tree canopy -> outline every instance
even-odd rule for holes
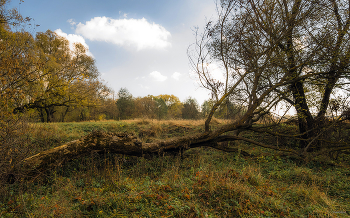
[[[199,117],[199,108],[198,104],[196,100],[190,97],[191,98],[186,99],[183,106],[182,111],[182,115],[183,119],[198,119]]]
[[[116,103],[119,110],[119,118],[122,119],[129,119],[131,118],[134,111],[134,103],[132,94],[125,88],[121,88],[118,93],[118,97],[119,97]]]

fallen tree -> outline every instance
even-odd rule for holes
[[[215,131],[209,131],[197,134],[181,137],[150,143],[142,142],[134,133],[116,133],[100,131],[94,131],[87,135],[79,139],[72,141],[60,146],[44,151],[23,160],[19,166],[28,173],[40,173],[54,168],[59,167],[68,162],[81,157],[86,156],[92,153],[100,153],[98,154],[110,153],[121,154],[133,156],[149,158],[153,156],[161,156],[165,154],[178,154],[182,156],[184,151],[193,148],[206,146],[227,152],[239,153],[245,156],[252,156],[247,151],[241,150],[236,147],[228,147],[221,142],[234,141],[243,141],[258,146],[283,152],[301,160],[309,160],[323,154],[340,150],[345,150],[350,149],[346,142],[339,146],[326,148],[318,152],[308,152],[305,149],[289,148],[267,144],[241,136],[235,130],[254,132],[266,133],[279,136],[286,136],[294,138],[301,135],[284,135],[266,130],[266,128],[259,127],[255,127],[240,119],[239,121],[225,125]],[[330,127],[339,122],[339,121],[331,123]],[[228,132],[234,133],[227,135],[221,135]]]
[[[187,137],[182,137],[156,143],[144,143],[140,141],[138,137],[131,133],[115,133],[99,131],[94,131],[89,134],[77,140],[75,140],[55,148],[47,150],[30,157],[23,160],[22,167],[33,170],[38,170],[40,171],[54,168],[79,157],[87,155],[94,152],[99,153],[111,153],[122,154],[141,157],[147,157],[155,155],[160,155],[167,153],[181,152],[190,148],[205,146],[216,148],[223,150],[224,148],[217,143],[227,140],[226,138],[216,138],[213,140],[208,140],[210,134],[204,134],[194,135]],[[227,151],[238,151],[238,149],[227,149]]]

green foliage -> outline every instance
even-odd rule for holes
[[[158,120],[163,119],[167,117],[168,107],[165,101],[163,100],[165,99],[154,97],[155,103],[156,101],[157,111],[157,118],[160,119]]]
[[[159,120],[165,119],[169,119],[173,118],[177,119],[181,118],[186,119],[199,119],[200,116],[198,104],[196,100],[192,98],[187,99],[183,104],[177,97],[173,95],[164,95],[154,96],[150,95],[143,97],[133,98],[132,94],[125,88],[121,88],[118,94],[119,98],[116,102],[117,108],[118,106],[119,119],[146,118],[153,119],[155,118]]]
[[[185,119],[198,119],[199,117],[198,103],[197,102],[194,98],[189,97],[184,103],[183,105],[182,112],[182,118]]]
[[[160,95],[156,97],[159,98],[163,99],[167,107],[167,118],[172,119],[177,119],[182,118],[181,116],[183,104],[180,102],[179,98],[173,95]]]
[[[157,104],[154,100],[152,96],[148,95],[150,96],[148,96],[141,98],[136,98],[135,101],[135,108],[134,117],[144,118],[148,118],[151,119],[156,118]]]
[[[132,117],[134,109],[134,102],[132,94],[125,88],[121,88],[118,93],[118,97],[119,97],[116,103],[117,106],[119,111],[119,119],[129,119]]]
[[[225,119],[233,119],[238,117],[244,114],[244,108],[240,107],[232,102],[228,100],[225,103],[221,104],[219,108],[215,111],[214,115],[216,118]]]
[[[202,105],[201,104],[201,109],[202,117],[207,117],[209,114],[211,110],[213,105],[214,105],[213,101],[209,99],[209,100],[204,101]]]

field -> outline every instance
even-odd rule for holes
[[[244,156],[239,153],[228,153],[204,147],[186,151],[183,158],[176,156],[162,156],[149,159],[111,154],[100,155],[93,153],[75,160],[48,173],[31,179],[0,187],[0,217],[350,217],[350,156],[340,156],[336,161],[324,158],[305,164],[286,157],[280,156],[278,152],[265,149],[244,143],[236,143],[239,148],[250,153],[252,156]],[[149,142],[203,131],[204,121],[167,121],[133,120],[131,121],[111,121],[67,123],[33,124],[30,139],[33,154],[78,138],[94,130],[135,132],[143,142]],[[215,120],[216,126],[224,121]]]

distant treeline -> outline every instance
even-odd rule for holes
[[[60,106],[56,106],[49,122],[73,122],[93,120],[122,120],[139,118],[152,119],[156,119],[160,120],[165,119],[198,119],[205,118],[213,105],[213,100],[206,100],[200,107],[196,99],[189,97],[182,103],[177,96],[164,94],[156,96],[148,95],[144,97],[133,97],[131,93],[125,88],[121,88],[118,93],[116,99],[110,98],[101,98],[97,104],[95,103],[90,105]],[[218,118],[231,119],[238,115],[241,110],[234,106],[231,102],[227,102],[224,106],[220,107],[217,111],[214,116]],[[47,122],[47,119],[42,120],[39,118],[47,116],[40,115],[37,110],[33,110],[30,114],[32,121],[42,121]]]

